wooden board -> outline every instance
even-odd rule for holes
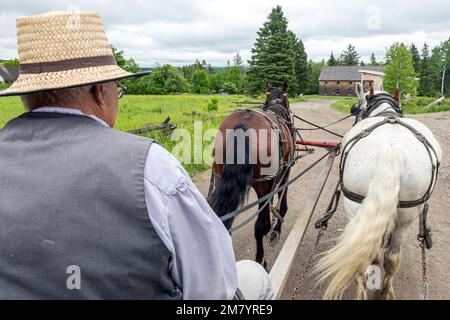
[[[300,213],[272,269],[270,273],[270,278],[275,292],[274,299],[276,300],[280,299],[283,292],[294,262],[295,257],[302,241],[325,185],[327,181],[335,160],[336,155],[335,153],[330,155],[316,182],[312,191],[308,196],[304,204],[303,209]]]

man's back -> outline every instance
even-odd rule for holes
[[[0,133],[0,298],[7,299],[162,299],[179,298],[169,274],[170,254],[152,227],[145,200],[143,174],[151,140],[131,136],[105,127],[89,117],[40,112],[27,114],[9,123]]]

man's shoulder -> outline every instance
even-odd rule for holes
[[[157,143],[153,143],[151,147],[147,158],[144,177],[146,181],[167,195],[171,194],[182,184],[190,179],[188,175],[178,160],[168,151],[163,147]]]

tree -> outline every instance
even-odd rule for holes
[[[197,69],[193,74],[192,79],[192,90],[194,93],[205,94],[209,93],[210,91],[210,85],[209,81],[208,74],[205,70],[201,69]]]
[[[401,43],[394,43],[388,50],[386,54],[386,61],[384,85],[385,89],[393,94],[398,83],[401,93],[415,96],[417,93],[418,82],[416,78],[416,74],[414,70],[413,61],[411,54],[407,47]]]
[[[112,50],[116,60],[117,64],[123,69],[131,73],[136,73],[140,71],[140,67],[133,58],[126,58],[124,52],[112,46]],[[143,83],[147,78],[142,78],[140,79],[130,79],[122,80],[123,84],[127,87],[130,94],[137,94],[137,92],[143,91],[144,83]]]
[[[327,64],[323,61],[317,63],[310,60],[308,64],[308,83],[307,87],[306,94],[319,94],[320,87],[319,82],[319,78],[322,70]]]
[[[290,32],[292,39],[295,52],[295,73],[296,83],[290,84],[290,91],[296,93],[305,93],[307,87],[308,77],[308,57],[305,51],[304,45],[301,39],[297,38],[297,36],[292,32]]]
[[[348,48],[342,53],[341,58],[342,64],[345,66],[356,66],[358,65],[360,61],[360,57],[355,48],[352,44],[349,44]]]
[[[212,91],[217,93],[224,89],[224,84],[226,81],[226,75],[224,69],[223,71],[219,71],[214,74],[210,76],[210,87]]]
[[[409,49],[410,52],[412,57],[414,69],[417,75],[420,75],[421,65],[421,60],[419,52],[417,48],[414,43],[412,43]]]
[[[133,58],[131,58],[127,59],[125,56],[123,51],[120,51],[114,47],[112,47],[112,50],[117,62],[118,66],[127,71],[133,73],[139,72],[140,69],[139,66]]]
[[[380,64],[377,60],[375,55],[373,52],[370,59],[370,64],[368,65],[373,66],[379,66]]]
[[[429,48],[427,44],[428,43],[424,43],[421,54],[420,73],[420,75],[419,94],[425,96],[431,96],[432,94],[432,76],[430,68],[430,55]]]
[[[438,46],[432,50],[432,55],[430,61],[430,70],[432,74],[432,92],[435,94],[439,94],[443,97],[446,93],[450,93],[450,43],[450,39],[443,42]]]
[[[214,73],[214,69],[210,63],[209,63],[207,68],[207,72],[210,74],[213,74]]]
[[[292,84],[296,84],[295,65],[295,50],[293,46],[292,36],[288,30],[288,22],[284,15],[281,6],[276,6],[270,13],[267,20],[257,33],[257,38],[252,51],[252,56],[250,61],[249,82],[250,89],[253,93],[265,91],[267,81],[272,81],[275,86],[281,86],[286,79]]]
[[[329,59],[327,63],[328,66],[337,66],[338,64],[338,60],[334,57],[334,53],[332,51]]]
[[[239,52],[237,53],[236,54],[233,59],[234,65],[234,66],[241,67],[243,66],[243,61],[241,56]]]

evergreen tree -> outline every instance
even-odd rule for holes
[[[258,37],[252,50],[252,56],[249,62],[250,66],[249,77],[249,87],[252,92],[260,92],[265,89],[268,81],[272,81],[275,86],[281,86],[286,79],[291,84],[295,84],[296,80],[295,69],[296,65],[295,60],[296,55],[292,40],[292,36],[288,30],[288,22],[284,15],[281,6],[273,8],[267,20],[257,33]]]
[[[243,61],[241,56],[239,52],[237,53],[236,54],[234,58],[233,57],[234,66],[241,67],[243,66]]]
[[[418,50],[414,43],[412,43],[409,49],[410,52],[413,60],[413,63],[414,69],[417,75],[420,75],[421,65],[421,58]]]
[[[360,64],[360,66],[366,66],[366,62],[365,64],[364,60],[361,59]]]
[[[334,53],[332,51],[329,59],[327,63],[328,66],[337,66],[338,64],[338,60],[334,57]]]
[[[349,44],[348,48],[342,53],[341,58],[342,64],[345,66],[356,66],[358,65],[360,61],[360,57],[355,48],[352,44]]]
[[[319,94],[320,87],[319,83],[319,79],[321,72],[322,68],[324,68],[327,64],[323,61],[318,63],[314,62],[311,60],[309,60],[308,67],[308,83],[306,93],[309,94]]]
[[[393,94],[398,83],[401,93],[408,94],[415,96],[417,92],[418,82],[416,79],[416,75],[414,70],[413,61],[411,54],[407,47],[403,44],[395,43],[388,50],[386,54],[386,62],[384,84],[385,90]]]
[[[420,77],[419,94],[424,96],[428,96],[432,95],[431,88],[432,81],[431,77],[430,66],[430,55],[429,48],[427,44],[428,43],[424,43],[421,54],[420,73]]]
[[[299,39],[296,44],[296,76],[298,85],[298,89],[300,93],[305,93],[307,88],[308,78],[308,57],[304,47],[303,40]]]
[[[370,60],[370,66],[379,66],[380,64],[377,60],[374,53],[372,53]]]
[[[292,45],[295,51],[295,83],[290,83],[289,85],[291,93],[303,93],[306,91],[308,79],[308,58],[302,40],[297,37],[292,31],[289,31],[292,41]]]
[[[214,69],[210,63],[209,63],[207,68],[207,72],[210,74],[213,74],[214,73]]]

